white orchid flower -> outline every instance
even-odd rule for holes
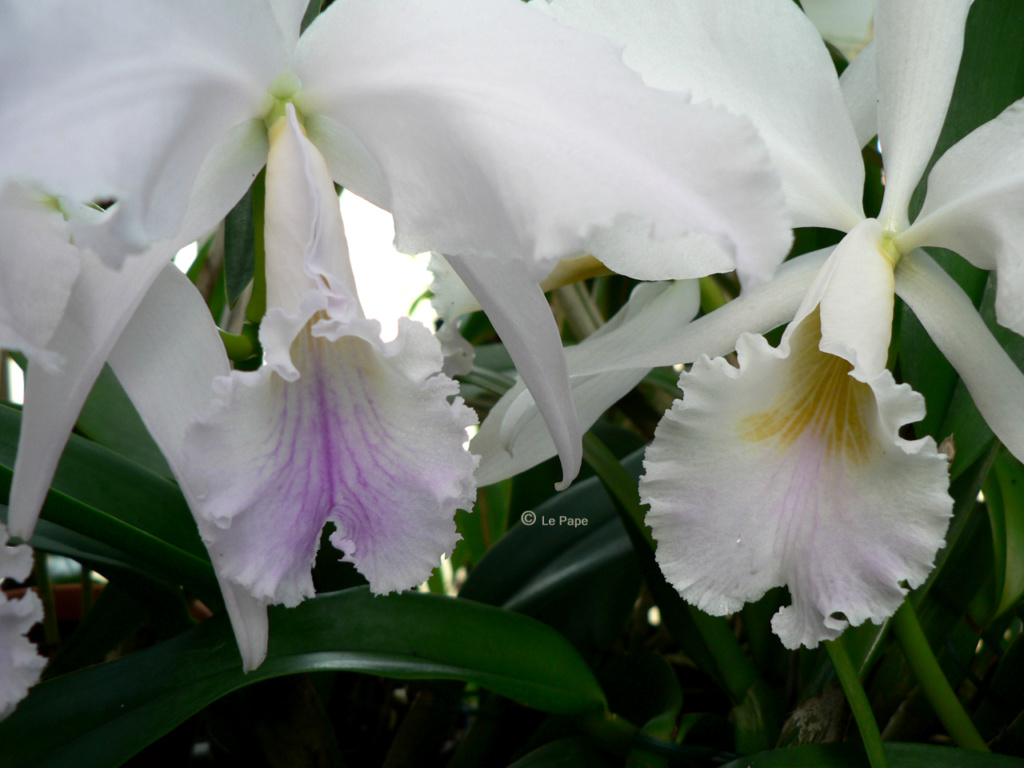
[[[177,3],[102,0],[69,17],[66,5],[52,1],[0,5],[0,123],[7,138],[0,155],[0,188],[22,201],[32,191],[38,228],[59,245],[46,257],[51,279],[40,285],[30,236],[5,244],[0,342],[27,350],[31,361],[10,515],[13,534],[29,538],[65,439],[93,380],[108,357],[178,476],[215,563],[247,669],[259,664],[266,647],[266,604],[293,604],[312,592],[309,571],[321,527],[330,519],[338,526],[332,542],[383,592],[413,586],[455,541],[451,512],[471,499],[473,459],[460,446],[471,414],[446,398],[454,392],[430,333],[410,323],[393,344],[382,344],[377,327],[363,318],[350,271],[332,181],[394,213],[398,249],[444,251],[490,312],[556,435],[568,481],[580,466],[579,432],[558,336],[537,282],[558,259],[602,239],[615,241],[607,260],[619,271],[655,279],[695,270],[685,253],[670,263],[647,262],[630,246],[705,232],[730,263],[757,271],[782,259],[789,237],[776,175],[749,120],[646,87],[621,62],[621,50],[598,36],[573,30],[513,0],[444,3],[338,0],[299,37],[305,0],[187,0]],[[268,311],[260,332],[267,366],[252,374],[231,374],[213,326],[192,290],[165,265],[177,247],[207,231],[232,208],[264,164],[268,165],[266,222]],[[46,201],[58,193],[71,201],[104,203],[94,222],[47,214]],[[45,298],[45,308],[12,299],[23,286]]]
[[[43,620],[43,606],[39,596],[30,590],[25,595],[13,600],[5,592],[0,592],[0,721],[13,712],[18,702],[26,696],[30,687],[37,682],[46,663],[46,659],[38,653],[36,646],[26,637],[31,627]],[[7,578],[24,581],[32,571],[33,558],[31,548],[27,545],[8,546],[9,537],[6,528],[0,522],[0,582]]]
[[[683,88],[696,52],[713,45],[728,66],[717,70],[723,102],[754,117],[780,167],[795,221],[849,232],[836,248],[799,258],[780,273],[784,277],[693,323],[670,339],[571,369],[574,383],[613,370],[697,361],[679,380],[684,394],[660,424],[647,456],[640,489],[658,545],[657,558],[667,577],[688,601],[713,614],[730,614],[775,586],[788,586],[793,601],[773,618],[773,628],[787,647],[812,646],[866,620],[881,622],[898,608],[907,590],[924,582],[943,539],[951,509],[945,461],[932,439],[904,440],[899,429],[924,417],[924,398],[894,381],[886,367],[895,294],[905,300],[960,375],[990,427],[1015,455],[1024,457],[1024,377],[989,332],[967,296],[920,247],[930,245],[952,248],[977,266],[998,271],[997,318],[1018,333],[1024,330],[1020,281],[1021,201],[1024,185],[1024,105],[1018,102],[950,148],[930,171],[924,208],[910,224],[908,205],[936,144],[958,71],[969,0],[881,0],[877,5],[875,42],[843,79],[848,113],[819,37],[791,3],[749,2],[729,5],[728,20],[721,4],[664,0],[636,9],[611,1],[556,0],[557,15],[626,42],[626,60],[659,88]],[[885,156],[886,188],[880,217],[867,220],[861,212],[859,147],[874,134],[877,86],[877,130]],[[792,120],[803,123],[809,141],[802,155],[789,155],[785,127]],[[779,324],[781,309],[791,321],[776,349],[758,335]],[[792,77],[815,69],[822,73],[811,93]],[[790,162],[796,156],[822,163],[814,174]],[[736,348],[739,368],[714,356]],[[805,98],[820,107],[815,113],[799,109]],[[827,191],[818,182],[843,180]]]

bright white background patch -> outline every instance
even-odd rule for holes
[[[340,201],[352,266],[356,278],[360,301],[367,317],[381,321],[383,341],[391,340],[396,336],[398,318],[408,315],[410,306],[429,287],[432,277],[428,270],[429,254],[410,256],[397,252],[393,246],[394,233],[393,220],[390,214],[354,194],[344,192]],[[436,314],[428,300],[422,300],[410,316],[432,329]],[[184,273],[193,264],[197,254],[197,244],[192,244],[180,250],[173,261]]]
[[[391,214],[346,191],[341,197],[341,209],[360,301],[367,316],[382,322],[382,339],[389,340],[396,336],[398,318],[407,315],[411,305],[426,289],[431,281],[431,276],[427,268],[429,254],[410,256],[398,252],[393,248],[394,230]],[[422,300],[410,316],[432,329],[436,315],[428,300]]]

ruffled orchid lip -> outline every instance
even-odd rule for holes
[[[865,383],[852,377],[849,362],[819,351],[820,325],[816,310],[791,327],[779,348],[773,350],[762,337],[744,336],[737,345],[739,369],[720,359],[703,359],[679,379],[685,395],[664,418],[648,451],[640,486],[642,500],[652,506],[647,519],[658,542],[657,558],[668,579],[689,602],[715,615],[733,612],[776,586],[788,586],[793,603],[778,612],[771,625],[786,647],[813,646],[867,620],[881,622],[898,608],[907,589],[923,583],[943,538],[951,511],[946,461],[929,438],[910,443],[898,436],[899,427],[923,417],[922,398],[884,372]]]

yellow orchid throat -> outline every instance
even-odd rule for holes
[[[824,458],[860,464],[867,460],[872,436],[870,427],[872,414],[877,411],[871,387],[849,375],[853,366],[842,358],[822,352],[818,347],[821,337],[820,313],[816,308],[800,325],[792,336],[788,389],[770,410],[748,416],[739,422],[740,438],[752,442],[773,440],[780,451],[788,451],[801,436],[810,435],[821,443]]]

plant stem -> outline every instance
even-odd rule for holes
[[[951,737],[962,747],[986,752],[990,750],[965,711],[945,676],[925,636],[913,607],[908,600],[904,602],[893,619],[894,630],[901,649],[932,708]]]
[[[686,607],[714,661],[723,683],[736,704],[742,703],[752,685],[760,679],[753,662],[745,653],[727,621],[720,617],[712,617],[690,606]],[[636,483],[612,452],[593,433],[588,432],[583,437],[584,460],[594,471],[647,545],[646,557],[650,568],[655,569],[654,556],[656,545],[650,529],[645,522],[646,507],[639,503]]]
[[[578,340],[581,341],[598,330],[604,322],[597,305],[587,290],[584,284],[578,282],[554,289],[569,325]]]
[[[887,762],[879,730],[866,694],[845,645],[843,638],[839,636],[836,640],[825,642],[826,647],[856,721],[872,768],[887,768]]]
[[[35,551],[34,574],[38,593],[44,606],[44,618],[43,622],[44,642],[47,650],[56,649],[60,644],[60,637],[53,588],[48,569],[46,552]]]

